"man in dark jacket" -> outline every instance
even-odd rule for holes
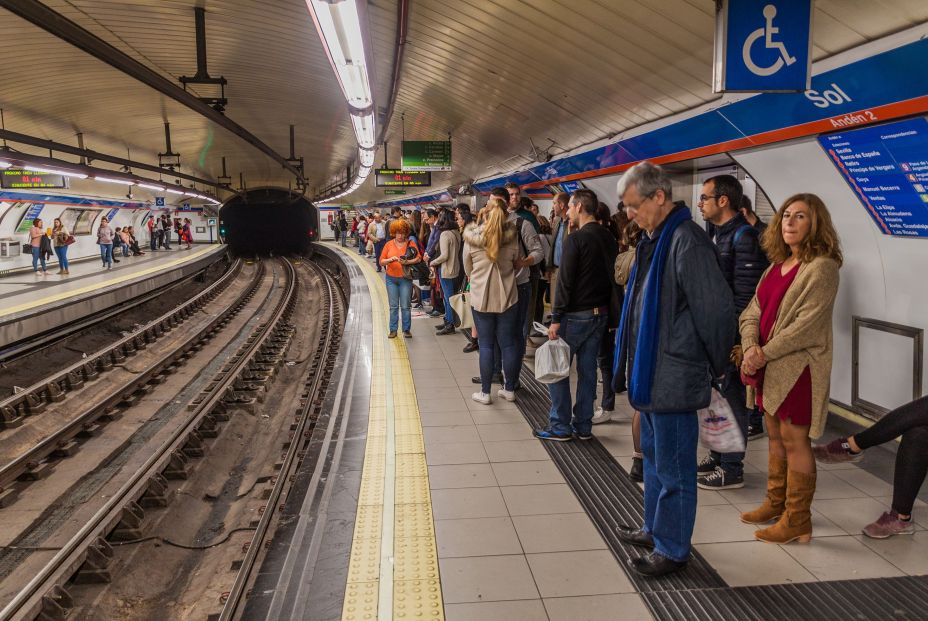
[[[690,542],[696,515],[696,450],[699,433],[697,411],[710,403],[712,381],[724,376],[735,339],[735,316],[732,294],[718,265],[717,252],[703,230],[693,222],[689,208],[683,202],[673,203],[670,177],[661,168],[645,161],[628,170],[620,182],[619,193],[626,207],[636,213],[635,221],[645,232],[637,248],[637,257],[629,281],[617,338],[615,371],[623,357],[627,360],[628,392],[631,405],[641,413],[641,445],[644,461],[645,510],[642,528],[619,527],[618,534],[623,541],[654,550],[650,555],[629,560],[641,575],[659,576],[685,568],[692,547]]]
[[[719,175],[704,181],[698,207],[704,219],[713,225],[713,239],[719,252],[722,272],[733,294],[736,316],[740,316],[753,297],[758,283],[768,264],[767,258],[760,245],[758,231],[748,223],[738,210],[743,194],[742,186],[735,177],[728,175]],[[722,454],[711,451],[697,466],[699,488],[719,490],[743,487],[743,468],[744,452]],[[737,367],[730,365],[723,387],[723,394],[731,407],[743,435],[747,439],[750,412],[746,406],[746,393]]]
[[[574,192],[569,201],[568,217],[577,230],[564,243],[561,267],[548,335],[550,340],[561,338],[569,345],[571,357],[577,357],[577,382],[576,405],[571,409],[570,381],[568,377],[548,386],[552,404],[547,428],[535,430],[534,435],[543,440],[565,441],[575,437],[581,440],[591,439],[592,420],[597,381],[597,355],[606,329],[613,289],[612,271],[618,251],[617,240],[596,219],[599,201],[592,190],[582,189]]]
[[[754,211],[751,199],[743,194],[739,211],[748,223],[757,230],[759,240],[767,229],[767,223],[762,220]],[[765,437],[763,413],[756,406],[750,413],[747,437],[748,441]]]

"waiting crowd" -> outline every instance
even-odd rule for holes
[[[411,306],[429,302],[439,336],[456,333],[451,301],[463,291],[474,319],[465,351],[479,351],[478,389],[471,398],[486,405],[492,402],[491,385],[498,384],[497,398],[516,401],[523,358],[532,355],[531,325],[544,320],[544,301],[551,302],[547,339],[564,339],[576,364],[576,393],[572,399],[569,377],[548,385],[551,401],[548,427],[533,431],[541,441],[590,441],[594,425],[611,421],[616,395],[626,392],[636,413],[632,422],[635,451],[630,477],[644,483],[644,524],[618,527],[620,539],[652,551],[629,562],[644,576],[660,576],[684,568],[690,555],[698,488],[720,490],[743,487],[744,452],[697,455],[700,409],[708,407],[713,386],[724,396],[746,440],[769,435],[767,495],[760,507],[740,515],[743,522],[760,526],[755,538],[770,543],[808,542],[812,536],[811,505],[816,486],[816,459],[826,463],[858,460],[863,450],[902,435],[897,460],[892,508],[863,530],[867,536],[879,538],[914,532],[910,513],[928,468],[928,396],[892,412],[863,433],[813,447],[825,428],[832,361],[832,318],[842,261],[840,243],[826,206],[816,194],[800,193],[785,200],[768,226],[754,214],[738,180],[726,174],[705,181],[697,204],[708,230],[694,223],[689,206],[673,199],[670,177],[659,167],[644,161],[626,172],[619,184],[620,207],[615,215],[589,189],[555,195],[550,220],[512,182],[495,190],[475,218],[468,206],[406,214],[396,207],[388,218],[378,212],[349,221],[342,214],[333,225],[343,246],[352,237],[359,253],[373,259],[385,275],[390,307],[389,336],[411,338]],[[599,406],[594,409],[599,374],[603,385]]]
[[[52,227],[45,229],[42,219],[35,219],[28,235],[28,244],[24,244],[32,255],[32,267],[36,274],[47,275],[47,260],[54,253],[58,259],[59,269],[58,274],[69,275],[68,249],[76,240],[59,218],[55,218]],[[121,262],[116,256],[116,251],[121,251],[122,257],[139,256],[144,255],[132,226],[112,228],[106,215],[101,217],[96,233],[103,269],[112,269],[112,264]],[[149,247],[152,252],[161,248],[171,250],[170,240],[172,231],[176,234],[177,243],[186,242],[186,249],[190,249],[193,242],[191,222],[189,218],[172,218],[163,213],[160,217],[151,216],[146,223],[149,236]]]

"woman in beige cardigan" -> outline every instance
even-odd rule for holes
[[[744,351],[741,369],[748,391],[749,405],[757,404],[765,414],[769,433],[769,457],[767,497],[758,509],[742,514],[741,521],[752,524],[765,524],[776,519],[777,523],[754,533],[757,539],[770,543],[809,542],[812,531],[810,508],[815,489],[816,471],[810,440],[822,434],[828,409],[830,377],[832,362],[832,317],[842,259],[839,240],[826,207],[815,194],[797,194],[786,200],[763,236],[762,245],[772,263],[759,282],[755,296],[740,318],[741,343]]]
[[[479,360],[481,391],[472,394],[473,401],[485,404],[491,403],[490,391],[494,364],[494,344],[498,344],[501,352],[504,386],[498,392],[498,396],[508,401],[515,401],[514,387],[519,375],[520,362],[516,303],[518,299],[514,264],[518,256],[518,241],[514,224],[507,222],[506,204],[499,198],[492,196],[480,214],[478,223],[466,226],[463,236],[464,241],[463,264],[470,283],[469,301],[473,309],[473,319],[479,335]]]

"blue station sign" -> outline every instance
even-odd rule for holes
[[[714,88],[716,92],[793,92],[808,90],[811,73],[811,44],[812,0],[722,0],[719,5],[715,43]]]

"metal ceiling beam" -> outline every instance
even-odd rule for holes
[[[137,170],[145,170],[153,172],[172,178],[177,178],[229,191],[233,191],[215,181],[205,179],[164,168],[95,151],[28,135],[0,129],[0,139],[16,143],[23,144],[47,150],[79,156],[83,159],[104,161]],[[21,153],[27,157],[32,154]]]
[[[244,128],[206,104],[197,97],[80,26],[36,0],[0,0],[0,6],[143,83],[182,104],[239,137],[265,154],[297,177],[305,182],[299,170],[268,145]]]

